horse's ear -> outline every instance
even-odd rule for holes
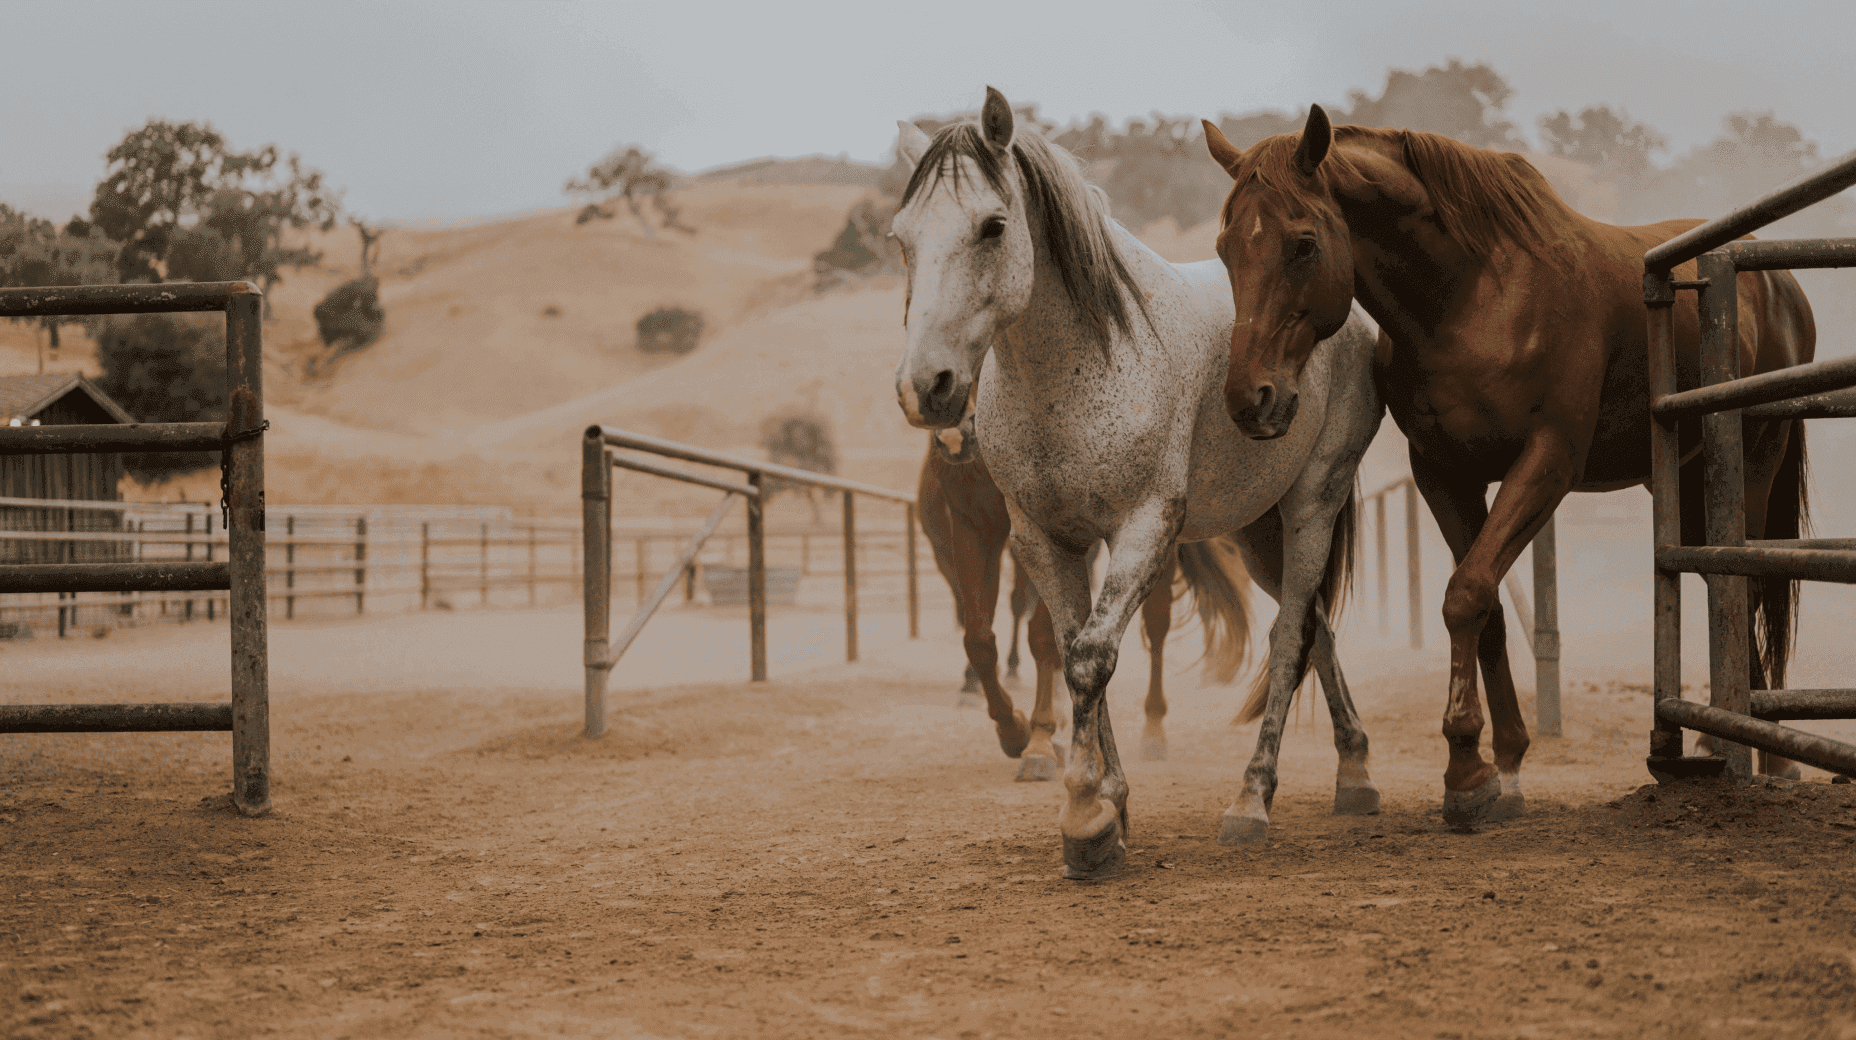
[[[1295,168],[1305,176],[1313,176],[1322,161],[1328,153],[1332,142],[1332,128],[1329,118],[1320,105],[1313,103],[1294,157]]]
[[[912,166],[918,165],[931,143],[930,139],[921,129],[911,122],[898,120],[897,124],[899,132],[898,147],[899,154]]]
[[[1235,171],[1242,154],[1240,150],[1230,142],[1217,125],[1207,120],[1202,120],[1206,143],[1211,157],[1229,174],[1235,175]]]
[[[1003,94],[989,85],[981,114],[981,123],[985,139],[993,148],[1002,151],[1008,148],[1014,136],[1014,117],[1009,103]]]

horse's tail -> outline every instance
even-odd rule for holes
[[[1246,660],[1250,634],[1246,589],[1250,582],[1235,543],[1228,537],[1221,536],[1207,541],[1183,543],[1178,546],[1179,578],[1174,591],[1175,600],[1189,592],[1203,629],[1206,650],[1201,660],[1209,677],[1217,683],[1230,683]]]
[[[1751,590],[1755,617],[1755,651],[1769,689],[1783,689],[1790,654],[1794,647],[1799,591],[1798,581],[1778,578],[1753,578]],[[1764,537],[1770,539],[1792,539],[1808,537],[1810,531],[1807,458],[1804,421],[1793,421],[1786,448],[1769,493]]]
[[[1357,528],[1359,491],[1356,485],[1334,519],[1327,561],[1318,591],[1321,605],[1331,626],[1337,622],[1346,598],[1351,590]],[[1254,679],[1248,696],[1234,720],[1239,724],[1248,723],[1260,717],[1265,709],[1270,686],[1270,674],[1266,663]],[[1297,687],[1307,677],[1307,665],[1305,661],[1303,674],[1297,678]],[[1309,647],[1308,661],[1312,661],[1313,647],[1312,641]]]

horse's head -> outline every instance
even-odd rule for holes
[[[945,462],[951,464],[967,464],[979,458],[979,445],[977,437],[974,410],[970,405],[965,414],[955,425],[935,430],[930,436],[931,443],[938,456]]]
[[[989,86],[979,125],[958,124],[942,129],[932,141],[913,124],[901,123],[900,151],[915,167],[891,227],[907,267],[906,346],[897,374],[898,400],[912,426],[928,428],[952,428],[970,414],[969,401],[982,362],[994,338],[1025,312],[1032,294],[1035,253],[1019,170],[1013,156],[1014,116],[1005,96]]]
[[[1228,414],[1244,433],[1255,439],[1272,439],[1287,432],[1298,408],[1300,374],[1318,341],[1337,332],[1349,315],[1354,289],[1354,257],[1349,231],[1321,168],[1333,142],[1332,129],[1324,110],[1315,105],[1299,138],[1271,138],[1242,153],[1210,121],[1204,124],[1209,151],[1236,182],[1224,206],[1216,247],[1230,277],[1236,308],[1224,394]]]

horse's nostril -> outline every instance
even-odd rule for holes
[[[954,376],[952,370],[943,370],[935,376],[930,392],[930,397],[936,399],[945,397],[951,393]]]
[[[1265,417],[1269,415],[1275,394],[1273,385],[1266,383],[1258,386],[1255,392],[1256,402],[1256,411],[1259,416]]]

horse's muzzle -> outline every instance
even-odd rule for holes
[[[919,428],[940,429],[955,426],[964,418],[972,380],[959,378],[951,368],[936,372],[918,375],[907,383],[898,383],[899,401],[910,424]]]
[[[1293,392],[1279,396],[1274,392],[1274,388],[1266,384],[1251,403],[1242,407],[1232,407],[1231,394],[1226,396],[1227,411],[1236,426],[1248,437],[1258,440],[1271,440],[1281,437],[1288,432],[1299,409],[1299,393]]]

